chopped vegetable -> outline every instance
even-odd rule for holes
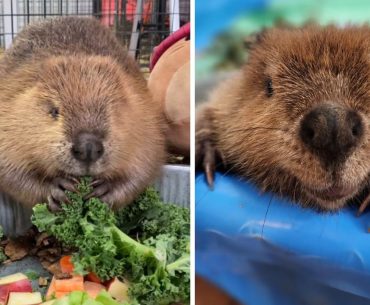
[[[60,291],[56,291],[54,295],[54,296],[56,299],[60,299],[64,297],[69,295],[71,293],[67,291],[64,292]]]
[[[68,279],[56,279],[54,285],[56,293],[57,292],[66,292],[79,291],[83,291],[84,289],[84,285],[83,276],[78,275],[74,275],[74,276]]]
[[[128,293],[129,286],[128,284],[123,282],[116,278],[109,284],[108,288],[108,292],[113,298],[119,302],[127,301],[129,300]]]
[[[28,281],[28,279],[26,275],[22,273],[17,273],[13,274],[0,278],[0,286],[2,285],[19,282],[19,281],[26,280]]]
[[[188,302],[190,297],[190,279],[189,228],[183,228],[190,222],[185,218],[175,225],[169,224],[174,219],[180,219],[179,215],[186,212],[179,212],[174,218],[164,222],[165,216],[157,209],[153,209],[153,214],[148,212],[144,219],[148,219],[145,226],[148,232],[143,232],[137,241],[132,238],[117,227],[114,213],[99,198],[92,198],[85,201],[83,197],[91,191],[89,179],[83,179],[78,187],[78,193],[66,192],[71,204],[63,204],[61,212],[53,214],[49,211],[46,204],[39,204],[34,207],[32,220],[39,230],[54,236],[65,245],[79,249],[72,259],[76,274],[86,274],[93,271],[101,280],[107,280],[116,276],[127,278],[130,283],[129,295],[133,302],[138,302],[143,305],[155,305],[168,304],[181,301]],[[121,212],[119,217],[120,223],[124,214],[131,215],[133,220],[138,214],[132,211]],[[149,206],[149,203],[142,203],[143,207]],[[160,227],[170,226],[167,230]],[[168,213],[172,209],[167,209],[164,213]],[[181,230],[186,231],[183,236]],[[155,224],[155,217],[158,221]],[[130,231],[135,229],[131,227]]]
[[[41,294],[40,292],[11,292],[9,295],[9,299],[7,303],[7,305],[34,305],[42,303],[42,299]]]
[[[60,264],[61,270],[63,273],[72,274],[74,270],[74,267],[72,261],[72,257],[70,256],[65,256],[60,259]]]
[[[42,287],[47,286],[48,284],[48,278],[43,277],[39,277],[38,282],[39,286]]]
[[[136,303],[119,303],[112,298],[106,291],[103,291],[98,294],[95,299],[89,296],[86,292],[81,292],[77,291],[71,293],[67,296],[55,301],[52,305],[139,305]]]
[[[2,284],[0,286],[0,304],[6,304],[7,301],[9,296],[10,292],[32,292],[32,288],[31,283],[24,274],[18,273],[16,274],[10,275],[5,277],[1,279],[0,280]]]
[[[86,279],[89,281],[101,284],[102,283],[100,279],[95,273],[91,272],[90,273],[86,275]]]
[[[146,239],[150,237],[154,237],[161,234],[170,234],[177,237],[188,236],[190,235],[190,216],[189,209],[172,204],[166,204],[161,200],[157,191],[153,188],[148,188],[145,192],[140,195],[134,203],[118,211],[116,216],[117,220],[117,227],[127,234],[139,234],[141,239]]]
[[[30,270],[26,270],[24,273],[30,281],[31,280],[37,280],[39,278],[39,274],[36,271],[32,270],[28,269]]]
[[[104,286],[100,284],[94,282],[86,281],[84,283],[84,291],[90,296],[88,297],[95,298],[102,290],[106,290]]]
[[[48,289],[45,297],[47,301],[48,300],[53,299],[55,296],[56,298],[55,294],[56,290],[55,289],[55,279],[56,281],[55,275],[52,279]]]
[[[51,305],[56,301],[54,300],[49,300],[51,301],[47,301],[40,304],[41,305]]]

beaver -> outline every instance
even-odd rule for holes
[[[92,176],[94,189],[88,197],[96,196],[116,208],[131,202],[155,177],[164,161],[164,133],[160,108],[151,98],[146,83],[134,59],[130,58],[126,50],[116,39],[109,29],[104,27],[95,18],[59,17],[31,24],[18,34],[11,48],[6,51],[0,61],[0,190],[23,204],[30,206],[47,200],[52,209],[58,209],[60,203],[67,201],[65,190],[75,191],[75,184],[81,176]]]
[[[343,207],[346,203],[360,201],[369,184],[370,160],[369,126],[370,106],[370,27],[366,25],[341,28],[331,25],[323,27],[312,25],[295,29],[273,28],[263,31],[253,45],[246,63],[237,76],[223,83],[210,95],[209,100],[198,108],[196,126],[196,165],[204,167],[209,185],[213,186],[214,172],[218,162],[225,164],[225,168],[254,183],[263,191],[269,191],[309,207],[323,211],[334,211]]]

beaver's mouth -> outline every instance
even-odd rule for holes
[[[354,186],[348,186],[334,185],[326,189],[320,190],[313,190],[307,189],[311,196],[325,201],[336,201],[346,199],[348,199],[355,196],[358,191],[358,187]]]

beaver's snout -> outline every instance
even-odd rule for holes
[[[80,133],[74,140],[72,148],[72,155],[78,160],[87,164],[93,163],[99,159],[103,155],[104,151],[104,147],[102,142],[100,138],[94,134],[88,133]]]
[[[362,137],[364,130],[362,121],[360,115],[355,111],[346,109],[341,106],[325,103],[316,107],[303,117],[300,126],[300,137],[307,147],[323,161],[328,167],[345,161],[347,157],[359,143]]]

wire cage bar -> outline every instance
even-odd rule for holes
[[[127,46],[131,55],[135,57],[144,71],[149,67],[149,59],[154,47],[169,35],[190,20],[190,0],[0,0],[0,48],[5,49],[9,47],[17,33],[26,25],[37,20],[59,16],[76,16],[95,17],[104,25],[111,28],[121,42]]]

